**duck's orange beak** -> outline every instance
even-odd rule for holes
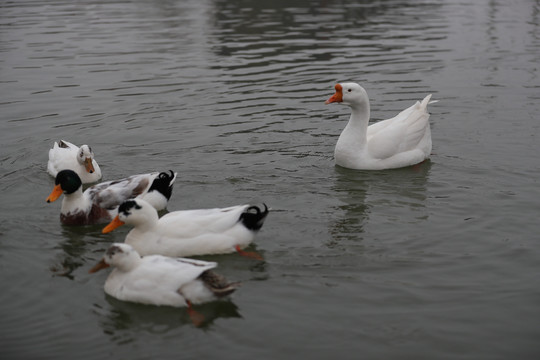
[[[92,158],[86,158],[85,161],[85,167],[87,172],[90,173],[94,173],[95,170],[93,165],[92,162]]]
[[[110,265],[106,263],[104,259],[103,259],[99,262],[93,267],[89,270],[89,273],[94,273],[102,269],[107,268],[110,266]]]
[[[342,102],[343,100],[342,86],[340,84],[336,84],[335,87],[336,93],[328,99],[325,103],[326,104],[328,104],[336,102]]]
[[[59,184],[57,185],[56,185],[46,200],[48,203],[56,201],[61,195],[62,195],[63,191],[60,184]]]
[[[117,215],[102,231],[103,234],[108,233],[121,226],[125,224],[125,223],[121,221]]]

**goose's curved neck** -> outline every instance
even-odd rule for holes
[[[356,123],[363,123],[367,126],[370,116],[370,109],[369,104],[364,104],[362,105],[352,105],[351,107],[351,111],[352,111],[350,120],[355,122]]]
[[[349,120],[345,128],[342,132],[335,147],[335,159],[337,164],[346,167],[350,167],[354,168],[358,161],[358,158],[362,158],[366,154],[367,148],[367,134],[370,111],[369,103],[367,101],[350,104],[351,112],[352,112]]]
[[[354,132],[356,138],[362,141],[366,141],[367,137],[367,131],[370,115],[370,111],[369,104],[364,104],[361,106],[351,106],[351,115],[349,121],[347,125],[348,131]]]

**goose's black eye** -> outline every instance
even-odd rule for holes
[[[353,90],[351,89],[346,90],[349,92],[350,92]]]

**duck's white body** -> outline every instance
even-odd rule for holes
[[[124,223],[135,226],[126,236],[125,243],[129,244],[142,255],[159,254],[169,256],[187,256],[228,253],[238,251],[249,245],[254,239],[257,232],[262,226],[269,209],[262,211],[256,206],[242,205],[224,208],[177,211],[171,212],[159,218],[155,209],[142,199],[133,199],[125,202],[119,207],[118,218],[120,222],[116,225],[110,224],[103,232],[107,232]]]
[[[115,243],[107,251],[101,262],[92,268],[89,272],[95,272],[105,267],[113,266],[114,270],[110,274],[105,282],[104,289],[106,293],[120,300],[152,305],[162,305],[180,307],[216,300],[231,293],[238,287],[240,283],[227,283],[225,279],[209,270],[216,267],[217,263],[183,258],[174,258],[156,255],[141,257],[129,244]]]
[[[49,151],[49,158],[47,166],[48,173],[55,178],[60,170],[69,169],[75,171],[79,176],[83,184],[93,183],[99,181],[102,177],[101,169],[94,158],[94,155],[91,149],[88,145],[82,145],[80,148],[73,144],[64,140],[59,141],[54,143],[53,147]]]
[[[155,201],[150,204],[158,210],[165,209],[172,190],[172,185],[176,177],[175,172],[170,174],[157,172],[145,174],[134,175],[123,179],[105,182],[90,187],[83,192],[80,179],[72,170],[63,170],[57,174],[55,188],[47,200],[49,202],[54,201],[64,193],[60,216],[62,224],[71,225],[83,225],[104,223],[112,220],[117,214],[119,205],[126,200],[137,197],[149,197]]]
[[[337,165],[348,168],[363,170],[379,170],[405,167],[417,164],[429,158],[432,147],[431,134],[427,106],[430,101],[431,95],[426,96],[423,100],[404,110],[394,117],[368,126],[370,115],[369,99],[366,92],[360,85],[353,83],[336,84],[336,93],[326,103],[341,102],[351,107],[352,113],[348,123],[339,138],[335,148],[335,161]]]

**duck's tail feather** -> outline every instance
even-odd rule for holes
[[[239,282],[235,282],[229,283],[225,277],[210,270],[206,270],[198,277],[212,293],[217,297],[223,297],[228,295],[235,291],[242,284]]]
[[[154,180],[148,191],[149,192],[155,190],[162,194],[168,201],[172,195],[173,185],[175,180],[178,173],[175,173],[171,170],[169,170],[170,174],[166,172],[161,172]]]
[[[58,147],[63,148],[69,148],[69,147],[64,140],[60,140],[57,142],[58,146]]]
[[[256,231],[260,230],[264,223],[265,219],[269,212],[268,207],[263,202],[264,210],[257,206],[251,206],[246,209],[240,216],[240,220],[246,228],[251,230]]]

